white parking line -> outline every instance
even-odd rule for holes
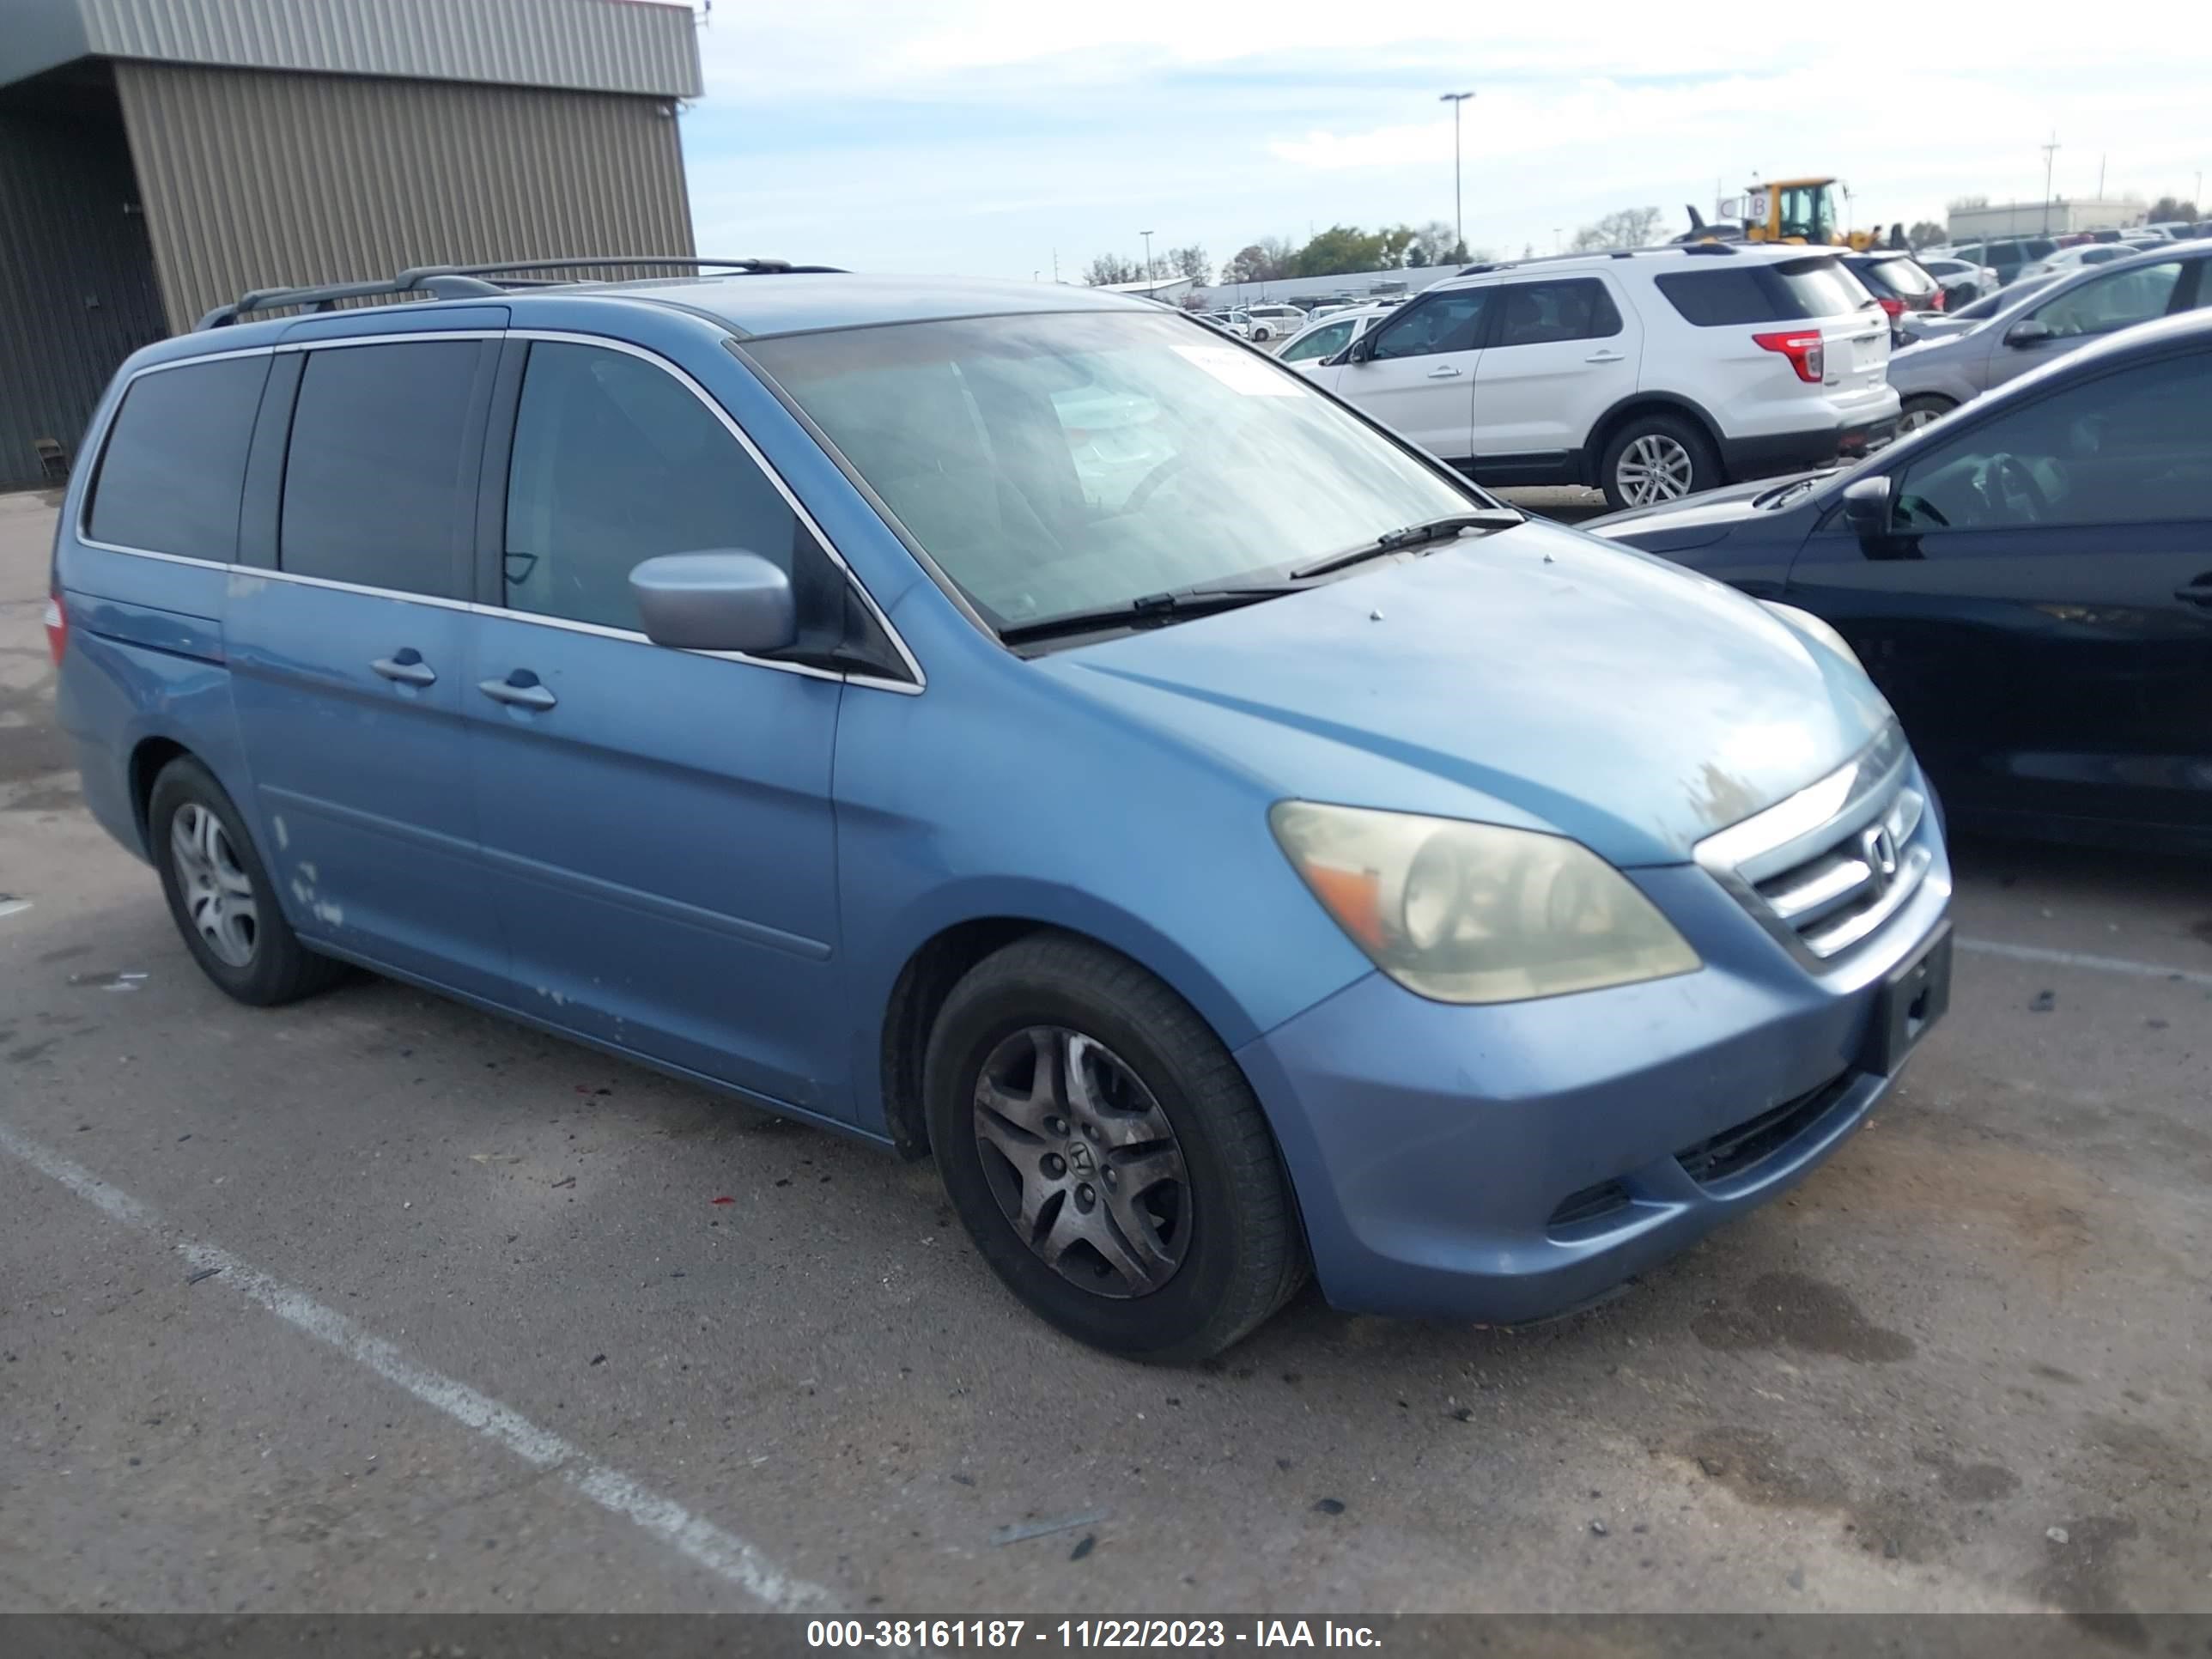
[[[2142,977],[2178,981],[2212,989],[2212,974],[2124,958],[1975,939],[1960,939],[1959,948],[1986,955]]]
[[[336,1311],[221,1249],[180,1235],[148,1206],[64,1157],[0,1123],[0,1150],[65,1187],[116,1221],[161,1239],[210,1285],[235,1290],[296,1328],[337,1350],[453,1419],[538,1468],[556,1470],[568,1485],[604,1509],[630,1522],[773,1609],[788,1612],[832,1605],[827,1590],[785,1574],[750,1544],[613,1468],[594,1461],[580,1448],[467,1385],[426,1368]]]

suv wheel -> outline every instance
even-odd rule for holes
[[[1032,1310],[1068,1334],[1111,1352],[1158,1364],[1196,1361],[1228,1347],[1272,1315],[1304,1282],[1305,1260],[1290,1195],[1264,1116],[1237,1062],[1192,1008],[1138,965],[1091,943],[1049,933],[1016,941],[978,965],[951,992],[930,1035],[924,1081],[933,1145],[945,1188],[985,1261]]]
[[[1255,343],[1264,343],[1271,337],[1271,331],[1268,325],[1262,324],[1254,325],[1251,337]]]
[[[1950,400],[1936,394],[1921,394],[1907,399],[1903,404],[1898,424],[1898,433],[1900,437],[1929,424],[1949,410],[1954,405]]]
[[[234,805],[214,778],[198,761],[181,757],[168,763],[155,781],[148,811],[149,836],[173,919],[199,966],[219,988],[240,1002],[264,1006],[291,1001],[325,987],[343,973],[343,964],[306,951],[283,917],[272,886]]]
[[[1718,463],[1707,440],[1692,422],[1682,416],[1655,414],[1632,417],[1615,432],[1605,448],[1601,463],[1601,483],[1610,507],[1615,510],[1673,501],[1720,483]]]

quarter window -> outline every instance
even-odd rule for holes
[[[2199,353],[2130,368],[2069,386],[1980,423],[1928,451],[1905,471],[1899,481],[1895,528],[1935,546],[1945,532],[1962,530],[2206,520],[2212,518],[2212,431],[2200,416],[2212,394],[2212,354]]]
[[[389,590],[447,598],[464,598],[483,408],[474,394],[485,346],[468,339],[352,346],[312,352],[304,367],[290,431],[280,527],[279,566],[287,572]]]
[[[1603,283],[1593,277],[1571,280],[1510,284],[1498,290],[1502,309],[1496,344],[1504,347],[1607,337],[1621,331],[1621,319]]]
[[[264,355],[191,364],[144,374],[131,383],[114,421],[94,483],[88,527],[92,540],[227,563],[235,556],[243,479],[255,415],[271,360]]]
[[[820,614],[833,573],[774,483],[693,392],[659,366],[626,353],[590,346],[539,341],[532,346],[517,411],[507,490],[502,564],[504,603],[511,610],[633,630],[640,626],[628,580],[636,564],[660,554],[738,549],[761,555],[793,575],[802,621]]]

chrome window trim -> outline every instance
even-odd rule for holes
[[[656,365],[690,391],[729,433],[858,593],[914,677],[911,683],[864,672],[843,672],[739,653],[688,651],[684,653],[915,696],[927,689],[927,677],[913,652],[868,588],[776,469],[717,400],[681,367],[650,349],[609,337],[552,330],[471,328],[335,336],[199,354],[143,367],[134,371],[115,398],[91,446],[94,461],[90,477],[96,478],[115,420],[131,386],[146,375],[189,365],[225,359],[371,344],[461,340],[531,339],[598,347],[624,353]],[[73,539],[85,548],[262,579],[463,611],[664,648],[641,632],[489,605],[100,541],[88,534],[89,488],[80,499]]]

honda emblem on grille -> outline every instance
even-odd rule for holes
[[[1886,825],[1876,824],[1863,832],[1860,839],[1863,859],[1881,884],[1886,886],[1897,872],[1899,866],[1898,851],[1894,837]]]

